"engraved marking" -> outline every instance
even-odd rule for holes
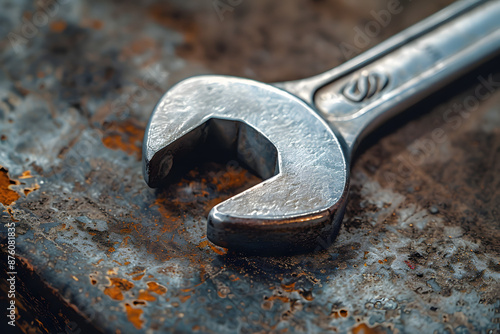
[[[378,72],[370,72],[368,73],[363,73],[357,78],[351,81],[346,85],[342,88],[342,94],[348,99],[354,102],[361,102],[367,100],[371,98],[385,89],[388,83],[389,79],[385,74]]]

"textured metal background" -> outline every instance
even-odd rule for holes
[[[34,1],[2,1],[0,15],[0,187],[2,248],[5,252],[5,224],[16,220],[18,268],[18,329],[25,333],[150,332],[161,330],[208,333],[303,332],[436,332],[440,333],[499,332],[500,312],[500,86],[493,87],[477,106],[469,104],[483,78],[500,82],[498,58],[418,105],[368,138],[353,167],[350,200],[340,235],[332,247],[318,253],[284,258],[238,257],[210,244],[205,237],[205,216],[213,205],[260,181],[232,161],[210,162],[186,172],[180,181],[158,192],[147,187],[142,178],[140,156],[144,127],[156,101],[170,85],[187,76],[200,73],[234,74],[266,81],[290,80],[318,73],[344,61],[339,42],[353,43],[354,29],[374,20],[370,11],[387,8],[387,1],[287,1],[244,1],[220,18],[209,1],[106,1],[60,1],[53,6],[54,14],[45,24]],[[375,44],[451,1],[402,1],[403,10],[370,43]],[[2,252],[2,310],[4,305],[6,253]],[[30,22],[40,24],[32,34],[27,30]],[[433,130],[441,128],[445,136],[433,137]],[[12,33],[22,38],[11,44]]]

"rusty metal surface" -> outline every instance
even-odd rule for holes
[[[486,85],[484,81],[500,82],[498,58],[422,103],[369,137],[354,164],[349,204],[339,237],[331,247],[318,253],[282,258],[240,257],[210,244],[205,235],[205,216],[213,205],[260,181],[233,161],[212,161],[186,172],[177,182],[159,192],[148,188],[142,179],[140,152],[145,123],[161,93],[178,80],[192,74],[216,72],[272,81],[294,79],[318,73],[345,60],[338,46],[344,41],[353,45],[353,27],[360,27],[374,19],[370,11],[387,8],[387,1],[294,1],[288,6],[266,1],[243,2],[219,18],[210,2],[60,1],[52,8],[57,12],[31,34],[23,34],[41,9],[29,1],[2,1],[0,33],[6,37],[11,31],[22,38],[14,45],[7,37],[0,40],[0,184],[2,256],[2,276],[6,259],[6,223],[16,222],[19,289],[17,329],[27,332],[74,333],[95,330],[112,333],[168,331],[209,333],[298,332],[344,332],[361,333],[398,332],[499,332],[500,312],[500,92],[498,84]],[[450,1],[405,2],[401,13],[393,16],[389,25],[369,41],[372,45],[445,5]]]

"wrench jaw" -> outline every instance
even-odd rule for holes
[[[213,242],[234,251],[250,254],[275,255],[299,253],[322,249],[332,242],[340,226],[345,206],[348,181],[348,163],[339,140],[328,125],[306,104],[295,96],[272,86],[245,79],[217,76],[201,76],[184,80],[169,90],[159,102],[150,119],[143,146],[143,163],[146,182],[152,187],[159,187],[183,159],[212,147],[219,147],[225,152],[234,152],[238,160],[266,180],[242,193],[231,198],[213,208],[208,217],[207,236]]]
[[[268,179],[279,173],[278,153],[273,144],[259,132],[243,122],[218,118],[210,118],[204,123],[171,142],[150,157],[143,153],[143,172],[146,183],[153,188],[160,187],[168,182],[175,167],[184,167],[192,165],[200,160],[214,160],[229,161],[228,157],[238,160],[242,165],[264,179]]]
[[[233,216],[220,212],[217,206],[212,209],[208,216],[207,231],[207,236],[210,241],[233,252],[247,255],[270,256],[279,256],[299,254],[324,250],[334,242],[339,232],[346,205],[345,196],[344,199],[332,208],[313,215],[305,215],[301,217],[262,218]]]

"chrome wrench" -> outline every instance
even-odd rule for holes
[[[273,255],[311,251],[334,239],[339,230],[346,205],[349,183],[349,173],[351,158],[360,141],[366,134],[386,120],[475,67],[500,53],[500,1],[464,0],[455,3],[421,22],[398,34],[363,54],[325,73],[303,80],[270,85],[246,79],[211,75],[188,78],[175,85],[160,100],[152,114],[143,143],[143,176],[150,187],[160,187],[174,166],[182,165],[185,157],[195,154],[196,150],[216,149],[236,155],[239,160],[263,178],[263,182],[215,206],[208,215],[207,236],[215,244],[240,252]]]

